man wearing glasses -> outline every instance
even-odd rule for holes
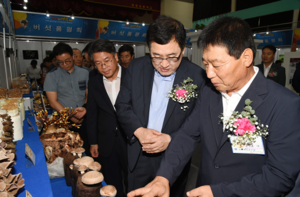
[[[46,91],[47,96],[49,100],[51,107],[58,112],[66,107],[75,109],[75,108],[83,106],[86,102],[88,91],[88,78],[89,72],[81,68],[74,66],[73,55],[73,51],[71,47],[67,44],[63,43],[58,43],[53,49],[53,55],[55,56],[58,67],[54,68],[51,72],[47,74],[44,85],[44,91]],[[83,119],[72,117],[71,121],[75,123],[81,123]]]
[[[205,82],[205,72],[198,66],[181,58],[184,53],[186,38],[186,33],[183,25],[178,21],[172,18],[165,16],[161,16],[150,25],[147,31],[147,43],[150,50],[150,56],[146,56],[141,58],[133,59],[130,64],[116,103],[116,108],[119,121],[128,139],[128,164],[129,168],[128,177],[128,191],[142,187],[154,179],[164,153],[176,132],[192,111],[195,104],[196,99],[183,104],[168,98],[169,91],[177,85],[181,86],[184,80],[191,78],[197,87],[196,92],[199,93],[201,88]],[[183,196],[189,170],[190,163],[188,163],[178,179],[172,186],[170,196],[175,197]],[[187,106],[185,111],[182,107]]]

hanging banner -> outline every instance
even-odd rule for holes
[[[146,35],[148,27],[148,25],[142,26],[144,25],[138,24],[131,24],[133,23],[126,24],[126,22],[118,22],[103,20],[99,20],[97,27],[96,39],[97,38],[105,39],[119,41],[123,41],[142,42],[146,42]]]
[[[293,40],[292,47],[291,51],[294,52],[292,51],[296,51],[297,45],[300,45],[300,29],[295,29],[293,32]]]
[[[66,16],[60,16],[50,15],[48,18],[46,15],[26,13],[20,12],[13,12],[14,18],[14,23],[16,35],[29,36],[55,37],[64,38],[77,38],[94,39],[97,28],[97,20],[84,19],[78,18],[72,19]]]
[[[268,34],[265,33],[257,34],[253,37],[256,39],[260,39],[264,41],[260,45],[259,43],[258,48],[262,48],[267,45],[274,45],[275,47],[286,46],[290,46],[292,43],[293,30],[287,30],[285,31],[271,32]]]

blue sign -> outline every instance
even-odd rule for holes
[[[274,45],[275,47],[284,46],[290,46],[292,43],[293,34],[293,30],[287,30],[285,31],[271,32],[268,34],[264,33],[260,34],[256,34],[254,37],[255,39],[259,39],[263,40],[263,43],[259,44],[258,47],[258,48],[262,48],[267,45]]]
[[[100,38],[103,39],[114,40],[123,41],[142,42],[146,42],[146,35],[148,27],[148,25],[134,24],[126,24],[126,22],[116,22],[112,21],[100,20],[98,24],[98,28],[97,29],[100,35]]]
[[[64,38],[64,37],[69,38],[76,38],[95,39],[96,35],[97,26],[98,20],[93,20],[77,18],[73,19],[69,17],[65,16],[60,16],[50,15],[48,18],[46,15],[26,13],[18,12],[13,12],[14,18],[15,29],[16,35],[29,36],[55,37]]]
[[[191,46],[193,44],[189,41],[192,39],[190,37],[186,36],[186,44],[187,46]],[[195,32],[195,30],[193,29],[184,29],[186,30],[186,34],[187,33]]]

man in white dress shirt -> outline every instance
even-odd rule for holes
[[[90,150],[91,156],[98,160],[102,166],[101,170],[105,178],[106,183],[115,186],[117,190],[117,197],[125,197],[124,189],[123,185],[127,186],[127,157],[126,138],[117,120],[117,116],[114,106],[121,87],[121,83],[126,74],[126,69],[121,67],[118,63],[118,57],[114,45],[110,40],[99,39],[94,41],[89,48],[89,55],[100,73],[89,79],[89,91],[87,105],[87,109],[82,107],[76,109],[78,118],[81,118],[87,112],[87,129],[88,141],[90,145]]]

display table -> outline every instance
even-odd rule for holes
[[[12,174],[17,174],[21,172],[22,176],[25,180],[25,187],[19,191],[17,197],[25,197],[25,190],[29,191],[30,194],[34,197],[72,197],[72,187],[66,185],[65,177],[53,179],[49,179],[48,171],[43,148],[42,142],[40,141],[34,116],[29,116],[29,111],[25,111],[25,118],[23,128],[23,140],[17,141],[17,145],[16,147],[17,151],[16,160],[16,164],[12,170]],[[27,167],[27,159],[25,156],[25,146],[26,142],[28,144],[36,156],[36,165],[31,167]],[[30,132],[28,131],[29,125],[27,121],[28,117],[34,128],[36,131]],[[106,184],[103,180],[102,184],[105,186]]]

